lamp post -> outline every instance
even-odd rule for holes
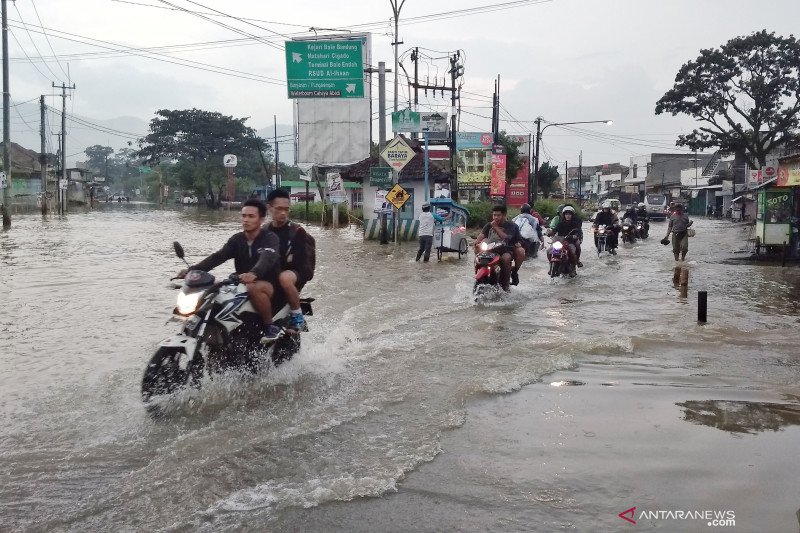
[[[535,154],[534,155],[534,166],[532,184],[530,184],[531,191],[529,191],[529,195],[531,206],[536,202],[538,195],[538,181],[539,159],[539,148],[541,136],[548,127],[553,126],[559,126],[579,124],[603,123],[610,126],[614,123],[610,120],[576,121],[575,122],[555,123],[547,123],[542,129],[541,127],[542,117],[537,117],[536,122],[537,128]]]

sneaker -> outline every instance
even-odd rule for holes
[[[306,328],[306,323],[304,317],[302,313],[290,313],[290,328],[299,331],[304,331]]]
[[[280,338],[283,334],[283,329],[278,326],[274,324],[270,324],[263,327],[261,342],[264,343],[268,343],[273,342]]]
[[[512,269],[511,274],[511,280],[510,284],[516,286],[519,284],[519,279],[518,272]]]

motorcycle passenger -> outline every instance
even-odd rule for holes
[[[554,230],[558,223],[559,223],[561,214],[566,204],[558,204],[556,213],[551,220],[549,225],[549,229]]]
[[[649,218],[650,218],[645,205],[643,202],[639,202],[637,208],[636,214],[638,220],[643,221],[644,232],[645,236],[649,234]]]
[[[562,211],[561,215],[561,219],[555,229],[555,237],[561,237],[565,238],[573,273],[575,272],[575,266],[579,264],[580,250],[580,241],[582,240],[581,221],[576,217],[574,208],[570,206],[565,206]]]
[[[636,208],[632,205],[630,205],[626,210],[623,215],[623,220],[630,217],[634,226],[637,220],[637,213]]]
[[[596,215],[593,227],[596,229],[601,225],[605,225],[609,231],[607,244],[610,252],[612,255],[616,255],[616,249],[618,246],[618,236],[620,229],[619,220],[616,214],[612,212],[611,206],[610,202],[604,202],[602,205],[601,211]],[[595,232],[595,244],[598,248],[598,240]]]
[[[241,211],[242,231],[232,236],[221,249],[194,265],[180,271],[177,277],[184,278],[188,270],[197,270],[210,271],[230,259],[234,259],[235,272],[239,275],[240,282],[244,283],[253,306],[262,318],[265,337],[274,339],[280,335],[280,328],[272,324],[271,291],[268,280],[275,276],[279,267],[278,247],[280,243],[278,235],[262,226],[268,210],[263,202],[257,199],[249,199],[244,203]]]
[[[543,240],[542,229],[539,221],[531,212],[531,206],[526,203],[521,206],[519,215],[513,219],[513,222],[519,226],[522,232],[523,223],[520,220],[526,220],[537,235],[531,239],[521,236],[524,242],[524,246],[530,250],[530,255],[533,257],[537,257],[538,253],[538,249]]]
[[[509,276],[511,285],[519,285],[518,271],[525,259],[525,251],[522,246],[520,231],[517,225],[507,219],[507,207],[502,204],[493,206],[492,213],[492,221],[484,226],[474,245],[476,254],[480,251],[480,244],[485,240],[490,243],[502,242],[506,245],[501,249],[500,258],[501,269],[500,280],[501,286],[505,291],[509,291]],[[512,269],[512,258],[514,262]]]
[[[276,285],[280,286],[290,307],[290,327],[297,331],[305,329],[305,321],[300,304],[300,291],[313,274],[309,270],[309,259],[306,246],[306,232],[303,227],[294,223],[289,220],[290,204],[290,192],[282,187],[270,192],[267,198],[271,219],[268,228],[279,237],[279,248],[280,268],[270,281],[271,288],[270,295],[274,294],[274,289]]]

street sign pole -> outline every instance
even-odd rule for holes
[[[427,131],[424,134],[424,189],[425,187],[424,196],[424,201],[427,202],[429,198],[429,166],[428,159],[429,139],[429,135]]]
[[[393,211],[393,218],[394,232],[393,230],[394,237],[394,241],[395,245],[400,245],[399,232],[399,209],[395,208],[394,207]],[[392,175],[392,182],[393,186],[399,182],[399,172],[393,168]]]

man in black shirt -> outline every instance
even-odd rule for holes
[[[272,323],[272,308],[271,304],[272,288],[268,280],[274,277],[280,265],[278,253],[279,239],[276,234],[262,227],[266,214],[266,206],[259,199],[249,199],[244,203],[241,213],[243,231],[232,236],[222,248],[195,265],[181,271],[177,276],[183,278],[188,270],[196,270],[210,271],[230,259],[234,259],[234,266],[240,282],[244,283],[253,306],[261,317],[264,324],[264,336],[269,339],[276,339],[282,330]]]
[[[300,305],[300,291],[313,274],[309,272],[309,260],[306,244],[306,233],[305,229],[289,220],[290,204],[290,195],[286,189],[279,188],[269,193],[267,198],[270,214],[272,219],[267,228],[278,236],[280,243],[279,247],[280,269],[270,282],[274,285],[280,286],[291,308],[290,324],[293,329],[300,331],[305,328],[305,321]]]
[[[484,241],[491,242],[503,242],[506,246],[501,251],[501,275],[500,283],[502,288],[508,292],[510,284],[517,285],[519,281],[518,271],[525,258],[525,250],[522,246],[519,227],[513,222],[506,220],[507,210],[506,205],[495,205],[492,210],[492,221],[484,226],[481,233],[475,243],[475,249],[478,254],[480,243]],[[514,263],[513,270],[511,263],[513,257]]]

